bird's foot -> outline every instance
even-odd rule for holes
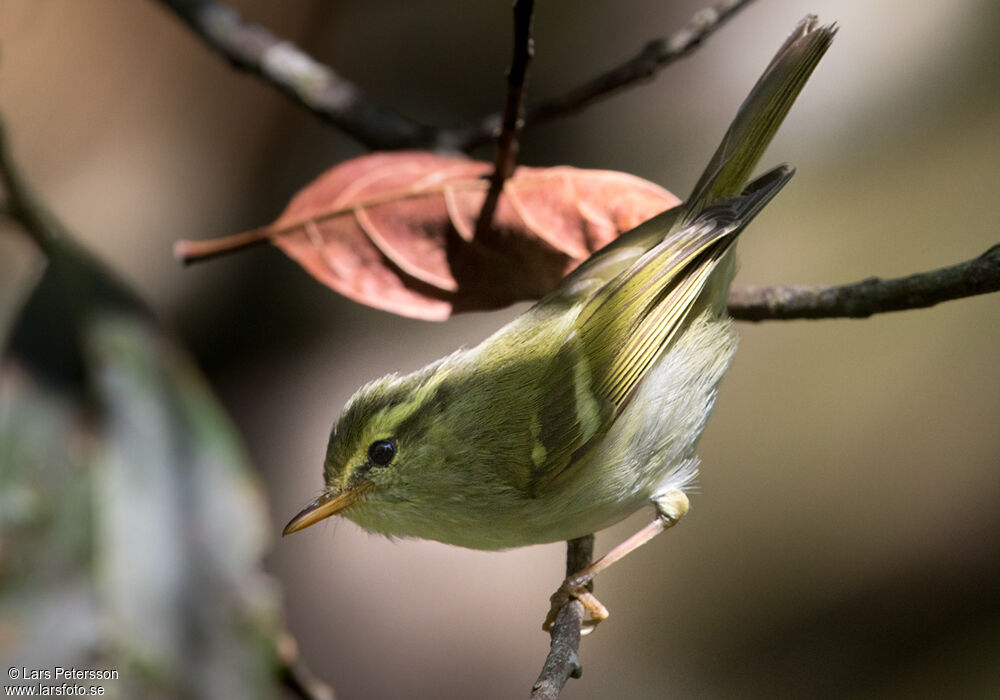
[[[543,624],[543,631],[549,631],[554,623],[559,612],[571,600],[579,600],[583,606],[585,614],[581,628],[581,635],[586,635],[593,631],[600,622],[609,616],[609,612],[606,608],[587,587],[594,576],[580,573],[566,578],[557,590],[550,598],[550,609]]]

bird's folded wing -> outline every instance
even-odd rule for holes
[[[741,196],[724,201],[705,210],[695,221],[652,248],[590,298],[578,316],[574,330],[552,362],[547,391],[539,407],[531,483],[532,495],[542,495],[568,473],[586,450],[604,435],[658,357],[684,327],[695,311],[704,307],[698,302],[718,265],[745,226],[791,177],[792,170],[782,166],[755,180]]]

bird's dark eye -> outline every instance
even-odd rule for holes
[[[382,467],[387,466],[395,456],[397,449],[396,441],[392,437],[375,441],[369,446],[368,453],[368,457],[372,464]]]

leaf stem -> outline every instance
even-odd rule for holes
[[[173,250],[174,257],[185,265],[211,259],[247,248],[267,243],[275,230],[270,226],[266,226],[235,234],[206,240],[179,240],[174,243]]]

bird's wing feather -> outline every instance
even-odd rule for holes
[[[748,96],[686,203],[650,220],[592,256],[534,308],[540,316],[578,308],[579,299],[586,298],[569,338],[551,363],[551,371],[541,379],[543,386],[535,425],[530,492],[537,496],[557,486],[591,445],[605,434],[655,361],[700,307],[706,285],[712,287],[711,303],[721,306],[729,282],[712,276],[740,231],[791,176],[787,168],[770,172],[743,190],[744,183],[836,32],[835,26],[819,27],[816,18],[810,15],[793,30]]]
[[[657,358],[700,306],[698,302],[718,265],[745,226],[791,177],[792,170],[781,166],[753,182],[743,195],[713,205],[687,226],[648,251],[593,295],[576,318],[575,329],[553,360],[540,406],[530,492],[537,497],[556,485],[592,443],[603,436]]]
[[[692,222],[650,250],[591,299],[578,318],[579,338],[595,382],[595,392],[600,400],[612,403],[617,411],[622,408],[652,363],[689,317],[712,274],[739,234],[760,210],[789,180],[793,171],[783,165],[752,182],[741,196],[722,201],[708,208]]]

